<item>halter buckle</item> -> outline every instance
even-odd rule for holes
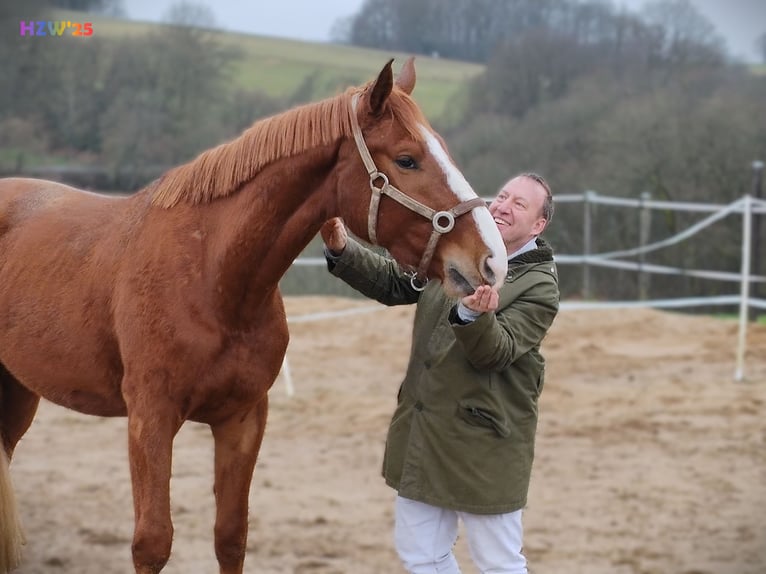
[[[377,171],[370,174],[370,179],[369,184],[372,191],[375,192],[381,193],[388,188],[389,184],[389,179],[384,173]],[[381,179],[383,183],[380,187],[376,187],[375,182],[380,179]]]
[[[455,222],[455,218],[452,212],[448,211],[438,211],[433,215],[432,222],[433,227],[438,233],[442,234],[446,233],[450,231],[454,228]],[[442,219],[446,219],[447,223],[442,225],[441,221]]]

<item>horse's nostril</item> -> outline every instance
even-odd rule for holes
[[[461,273],[458,269],[454,267],[450,267],[448,271],[448,275],[451,281],[466,295],[473,293],[475,288]]]
[[[483,277],[487,284],[494,285],[495,283],[495,273],[490,264],[491,257],[485,258],[482,273]]]

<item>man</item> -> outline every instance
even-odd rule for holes
[[[458,520],[463,520],[473,561],[482,573],[505,574],[527,574],[526,560],[522,553],[522,509],[526,503],[534,451],[538,398],[544,382],[544,360],[538,349],[557,313],[559,302],[558,281],[551,248],[539,237],[553,217],[553,202],[549,186],[539,175],[528,173],[511,178],[501,189],[489,208],[504,240],[509,258],[509,272],[499,292],[485,285],[457,303],[446,298],[438,284],[429,283],[422,293],[415,291],[395,263],[368,250],[349,237],[340,219],[329,220],[321,229],[329,270],[365,295],[388,305],[417,303],[410,360],[387,436],[383,467],[384,480],[398,492],[395,511],[395,545],[406,570],[414,574],[460,573],[452,549],[458,533]]]

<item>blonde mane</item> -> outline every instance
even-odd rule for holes
[[[152,204],[168,209],[182,201],[191,204],[207,203],[217,198],[228,196],[236,191],[245,183],[253,179],[262,168],[280,158],[293,156],[316,147],[329,144],[345,137],[353,137],[350,119],[350,102],[354,93],[365,90],[366,86],[362,88],[351,88],[342,94],[313,104],[308,104],[258,121],[236,139],[205,151],[189,163],[173,168],[154,183],[151,192]],[[392,115],[404,125],[409,135],[415,140],[421,140],[422,136],[417,129],[418,124],[429,125],[419,108],[410,97],[396,89],[398,97],[388,99]]]

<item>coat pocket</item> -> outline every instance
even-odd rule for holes
[[[510,429],[506,421],[498,417],[486,409],[467,402],[460,402],[458,408],[458,413],[461,419],[470,424],[493,429],[500,437],[506,438],[511,435]]]

